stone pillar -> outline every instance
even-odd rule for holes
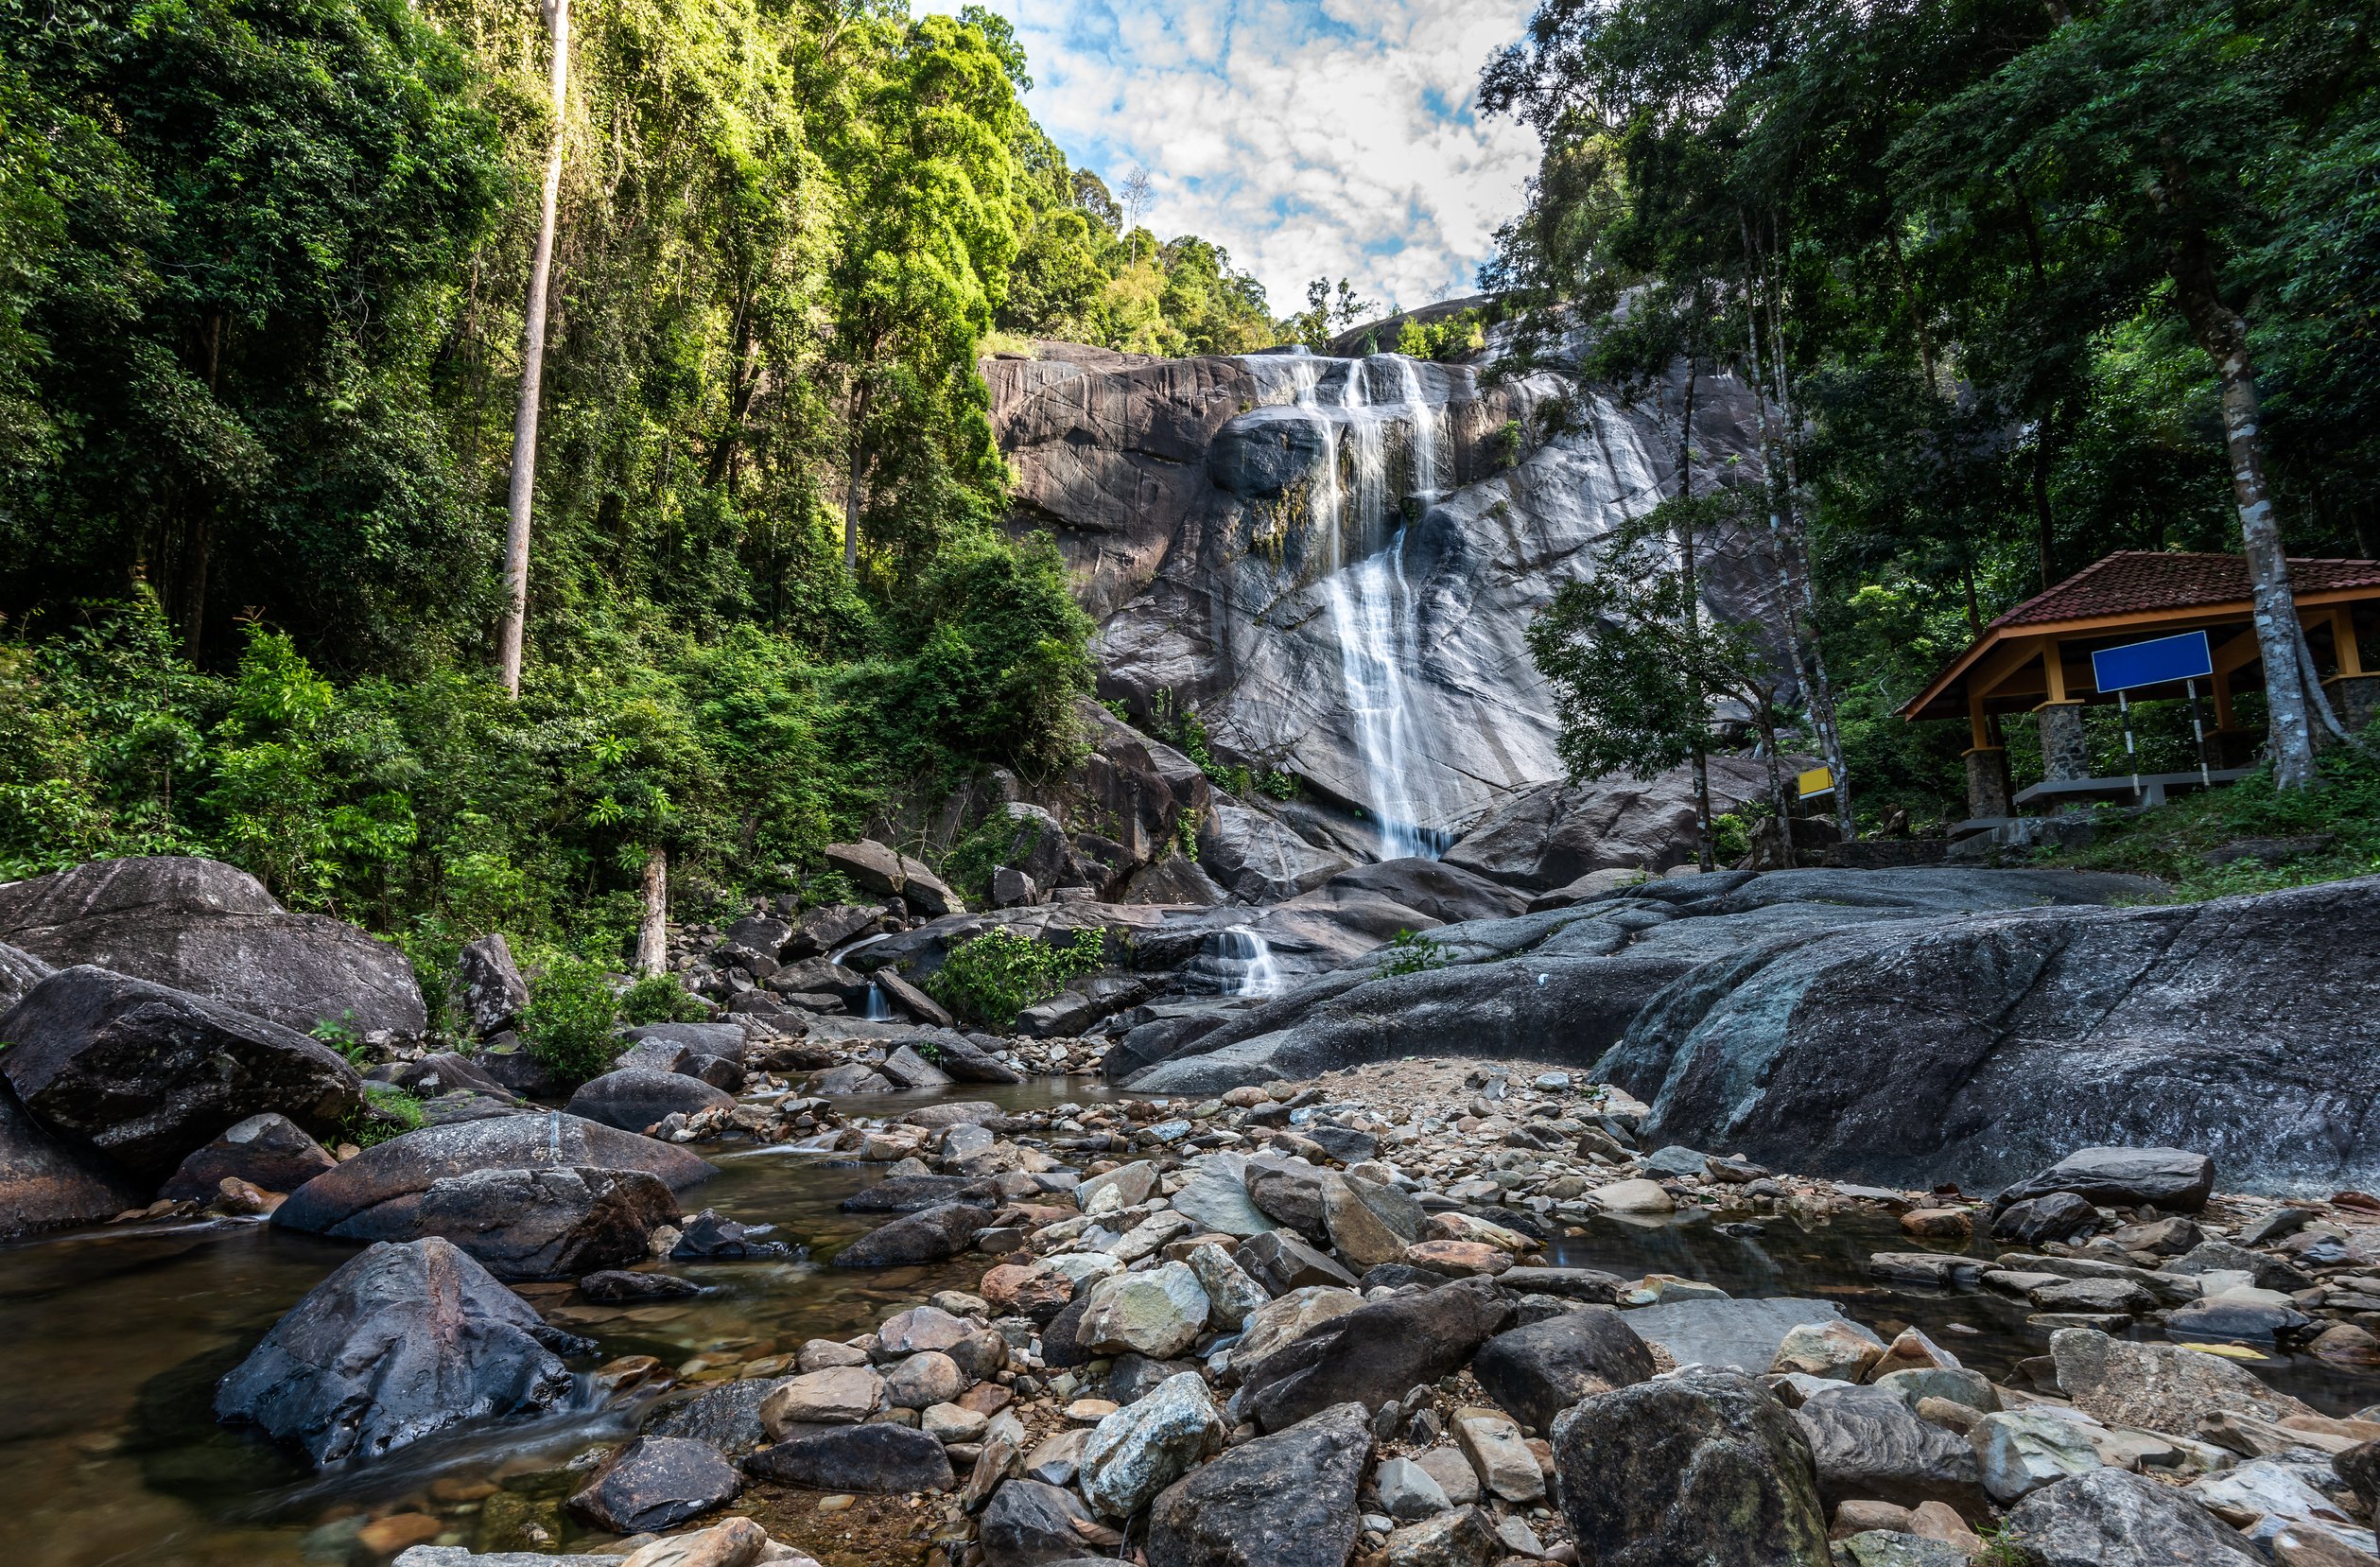
[[[2036,708],[2045,780],[2081,779],[2091,776],[2082,720],[2082,705],[2078,703],[2049,703]]]
[[[1963,754],[1967,771],[1968,810],[1971,819],[2004,818],[2014,815],[2005,747],[1973,747]]]
[[[2380,712],[2380,675],[2360,674],[2335,676],[2323,685],[2334,712],[2349,734],[2360,733]],[[2329,742],[2328,731],[2321,729],[2317,740]]]

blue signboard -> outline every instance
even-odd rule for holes
[[[2097,691],[2110,694],[2122,690],[2207,677],[2212,673],[2211,649],[2205,632],[2198,631],[2096,652],[2091,654]]]

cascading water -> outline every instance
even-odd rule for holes
[[[1238,998],[1266,998],[1279,994],[1285,980],[1265,938],[1243,925],[1234,925],[1215,933],[1209,943],[1216,948],[1217,968],[1221,972],[1224,996]]]
[[[1389,427],[1398,422],[1410,425],[1414,497],[1425,506],[1440,493],[1445,441],[1439,412],[1426,399],[1416,363],[1398,354],[1346,361],[1337,405],[1324,421],[1325,447],[1311,493],[1312,526],[1325,531],[1323,593],[1339,650],[1342,682],[1370,808],[1381,827],[1383,858],[1437,858],[1446,849],[1446,835],[1420,825],[1431,808],[1425,776],[1416,765],[1417,717],[1408,690],[1408,673],[1419,667],[1415,603],[1404,573],[1402,507],[1391,507],[1387,447]],[[1289,402],[1320,409],[1318,391],[1326,361],[1292,356],[1270,360],[1285,369]],[[1394,367],[1399,394],[1394,403],[1371,404],[1368,382],[1375,364]],[[1351,485],[1341,479],[1342,447],[1350,459]]]
[[[871,983],[865,997],[863,1019],[870,1021],[883,1021],[893,1019],[894,1013],[880,984]]]

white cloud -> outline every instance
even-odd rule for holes
[[[1367,295],[1414,306],[1441,292],[1469,292],[1497,226],[1516,210],[1538,152],[1535,135],[1515,123],[1477,113],[1477,75],[1492,51],[1520,35],[1532,0],[1182,0],[1164,6],[1101,0],[988,0],[1016,25],[1036,83],[1026,102],[1069,159],[1118,184],[1136,163],[1152,170],[1154,196],[1148,225],[1162,235],[1196,233],[1220,244],[1264,283],[1276,314],[1301,307],[1308,278],[1346,276]],[[960,0],[920,0],[921,9],[956,10]]]

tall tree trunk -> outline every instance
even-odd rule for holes
[[[638,977],[651,977],[667,972],[668,858],[666,848],[656,845],[648,848],[641,882],[642,910],[638,928],[634,966]]]
[[[499,631],[500,679],[508,694],[517,697],[521,679],[536,450],[551,262],[558,223],[558,201],[565,149],[568,59],[569,0],[542,0],[551,48],[550,83],[554,126],[543,180],[541,220],[533,255],[525,316],[523,370],[515,418],[509,490],[506,561],[507,604]]]
[[[2048,490],[2051,436],[2056,409],[2054,405],[2042,410],[2037,421],[2030,480],[2036,521],[2040,580],[2044,592],[2056,583],[2054,518]],[[2048,290],[2044,251],[2033,207],[2021,183],[2012,173],[2009,178],[2026,246],[2037,303],[2046,309]]]
[[[1689,665],[1688,677],[1694,725],[1692,760],[1697,816],[1696,863],[1704,873],[1715,869],[1712,819],[1708,763],[1708,698],[1701,682],[1699,610],[1695,531],[1691,512],[1683,513],[1677,533],[1684,589],[1684,612],[1689,621],[1689,646],[1697,651]],[[1681,420],[1678,463],[1678,493],[1680,499],[1691,502],[1692,429],[1697,386],[1698,359],[1690,342]],[[1700,301],[1697,290],[1696,308],[1698,317]]]
[[[857,577],[861,511],[865,499],[863,429],[870,403],[868,389],[863,381],[855,392],[851,416],[844,525],[844,566],[847,577]]]
[[[1795,858],[1789,803],[1785,792],[1773,703],[1763,700],[1756,706],[1766,757],[1778,856],[1777,868],[1793,868]]]
[[[2318,687],[2310,690],[2300,649],[2302,636],[2267,480],[2256,378],[2243,319],[2219,299],[2209,239],[2195,224],[2186,226],[2170,263],[2179,304],[2195,336],[2215,365],[2221,389],[2221,409],[2254,602],[2253,621],[2261,656],[2268,714],[2268,739],[2277,787],[2309,789],[2317,780],[2310,705],[2320,699]]]
[[[1783,282],[1781,274],[1769,305],[1774,361],[1780,403],[1785,480],[1785,532],[1801,600],[1807,636],[1810,682],[1807,693],[1813,722],[1833,783],[1833,802],[1841,838],[1847,843],[1857,838],[1835,702],[1819,636],[1813,565],[1804,519],[1806,509],[1798,474],[1799,428],[1781,326]]]

